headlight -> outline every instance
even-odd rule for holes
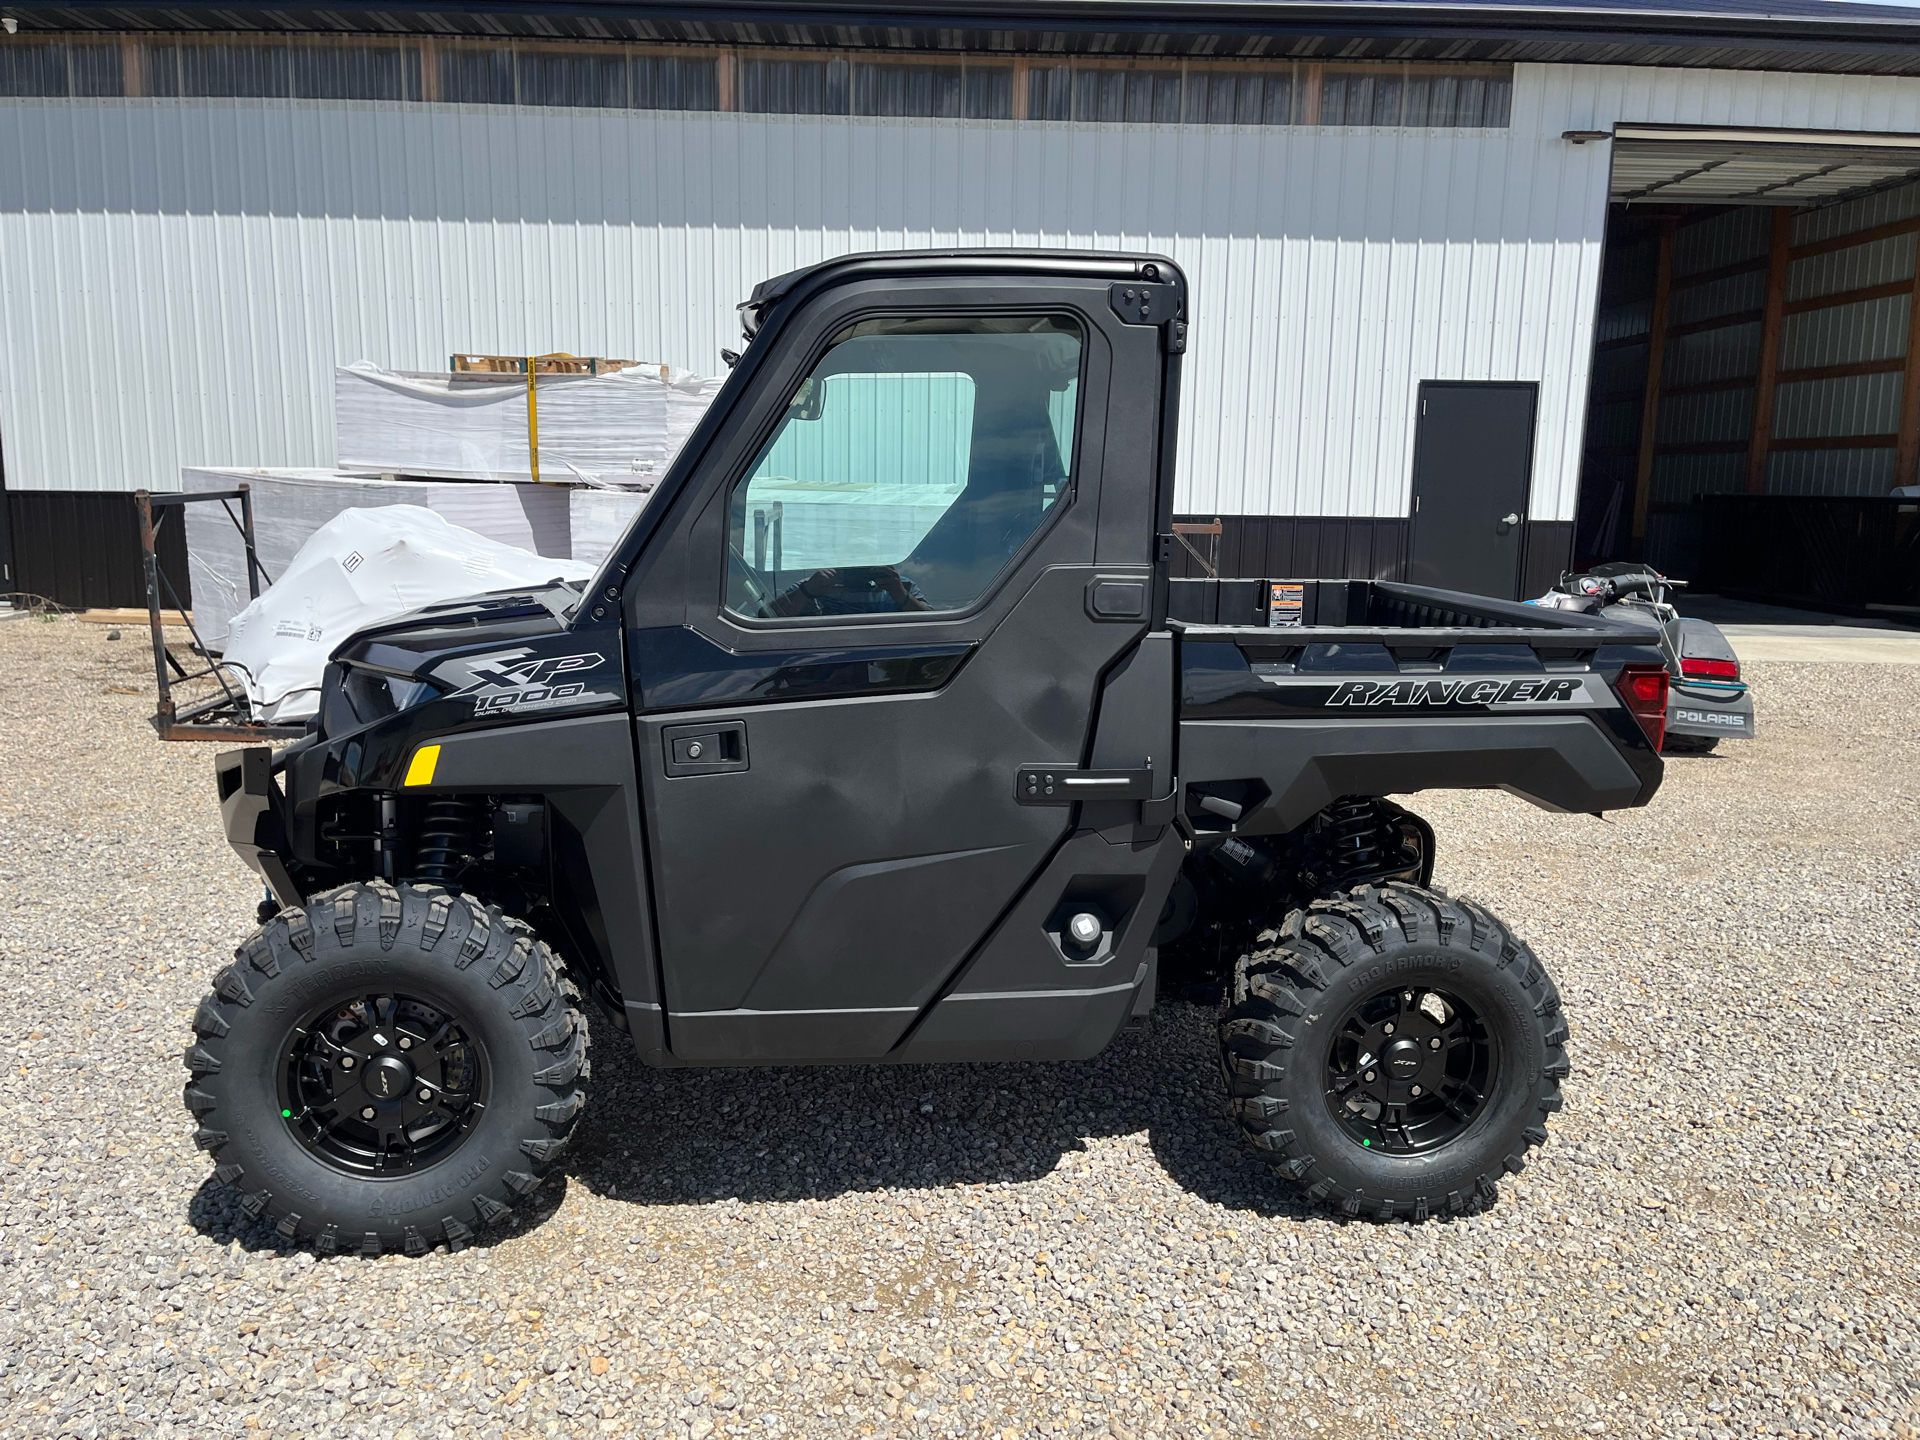
[[[402,711],[437,697],[442,693],[436,685],[428,681],[388,677],[387,684],[395,711]]]
[[[364,725],[400,712],[435,698],[443,692],[434,684],[409,677],[395,676],[348,665],[336,665],[330,668],[339,671],[339,694],[357,725]],[[344,727],[335,725],[329,715],[328,732],[334,732]]]

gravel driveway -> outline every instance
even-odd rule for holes
[[[12,998],[0,1018],[10,1062],[0,1083],[0,1436],[819,1435],[1915,1435],[1920,1415],[1920,1167],[1914,1159],[1920,1055],[1920,667],[1752,665],[1763,739],[1672,765],[1655,805],[1610,820],[1546,815],[1504,795],[1427,795],[1413,802],[1441,833],[1440,883],[1488,902],[1530,940],[1559,979],[1574,1025],[1574,1075],[1551,1142],[1484,1215],[1419,1227],[1350,1223],[1293,1205],[1224,1121],[1206,1011],[1172,1002],[1093,1063],[1049,1066],[654,1073],[602,1024],[590,1109],[565,1171],[541,1193],[540,1220],[459,1255],[320,1260],[278,1249],[211,1180],[178,1100],[190,1009],[249,924],[257,893],[219,835],[208,745],[160,744],[143,725],[151,677],[138,633],[34,620],[0,626],[0,959]]]

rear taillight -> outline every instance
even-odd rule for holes
[[[1616,688],[1655,750],[1659,750],[1663,743],[1668,699],[1669,675],[1665,666],[1629,664],[1623,667],[1616,684]]]
[[[1682,674],[1686,677],[1738,679],[1740,671],[1737,660],[1690,658],[1683,657],[1681,663]]]

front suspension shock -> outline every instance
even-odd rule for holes
[[[480,850],[486,817],[486,801],[480,796],[442,796],[430,800],[426,806],[415,851],[414,876],[423,880],[451,884]]]

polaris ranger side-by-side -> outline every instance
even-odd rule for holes
[[[217,771],[228,836],[273,896],[196,1014],[185,1099],[220,1178],[293,1241],[372,1254],[462,1243],[536,1187],[585,1105],[587,997],[653,1066],[1071,1060],[1092,1056],[1153,1003],[1163,964],[1223,989],[1220,1059],[1232,1113],[1282,1178],[1352,1215],[1414,1219],[1473,1206],[1541,1140],[1567,1067],[1559,995],[1531,951],[1485,908],[1432,889],[1433,831],[1386,797],[1438,787],[1502,788],[1563,812],[1643,805],[1658,786],[1667,671],[1652,636],[1605,619],[1381,582],[1171,580],[1174,433],[1187,318],[1185,277],[1162,258],[1006,250],[847,257],[762,284],[742,309],[750,344],[658,491],[592,581],[439,605],[359,633],[334,652],[319,717],[294,745],[225,754]]]

